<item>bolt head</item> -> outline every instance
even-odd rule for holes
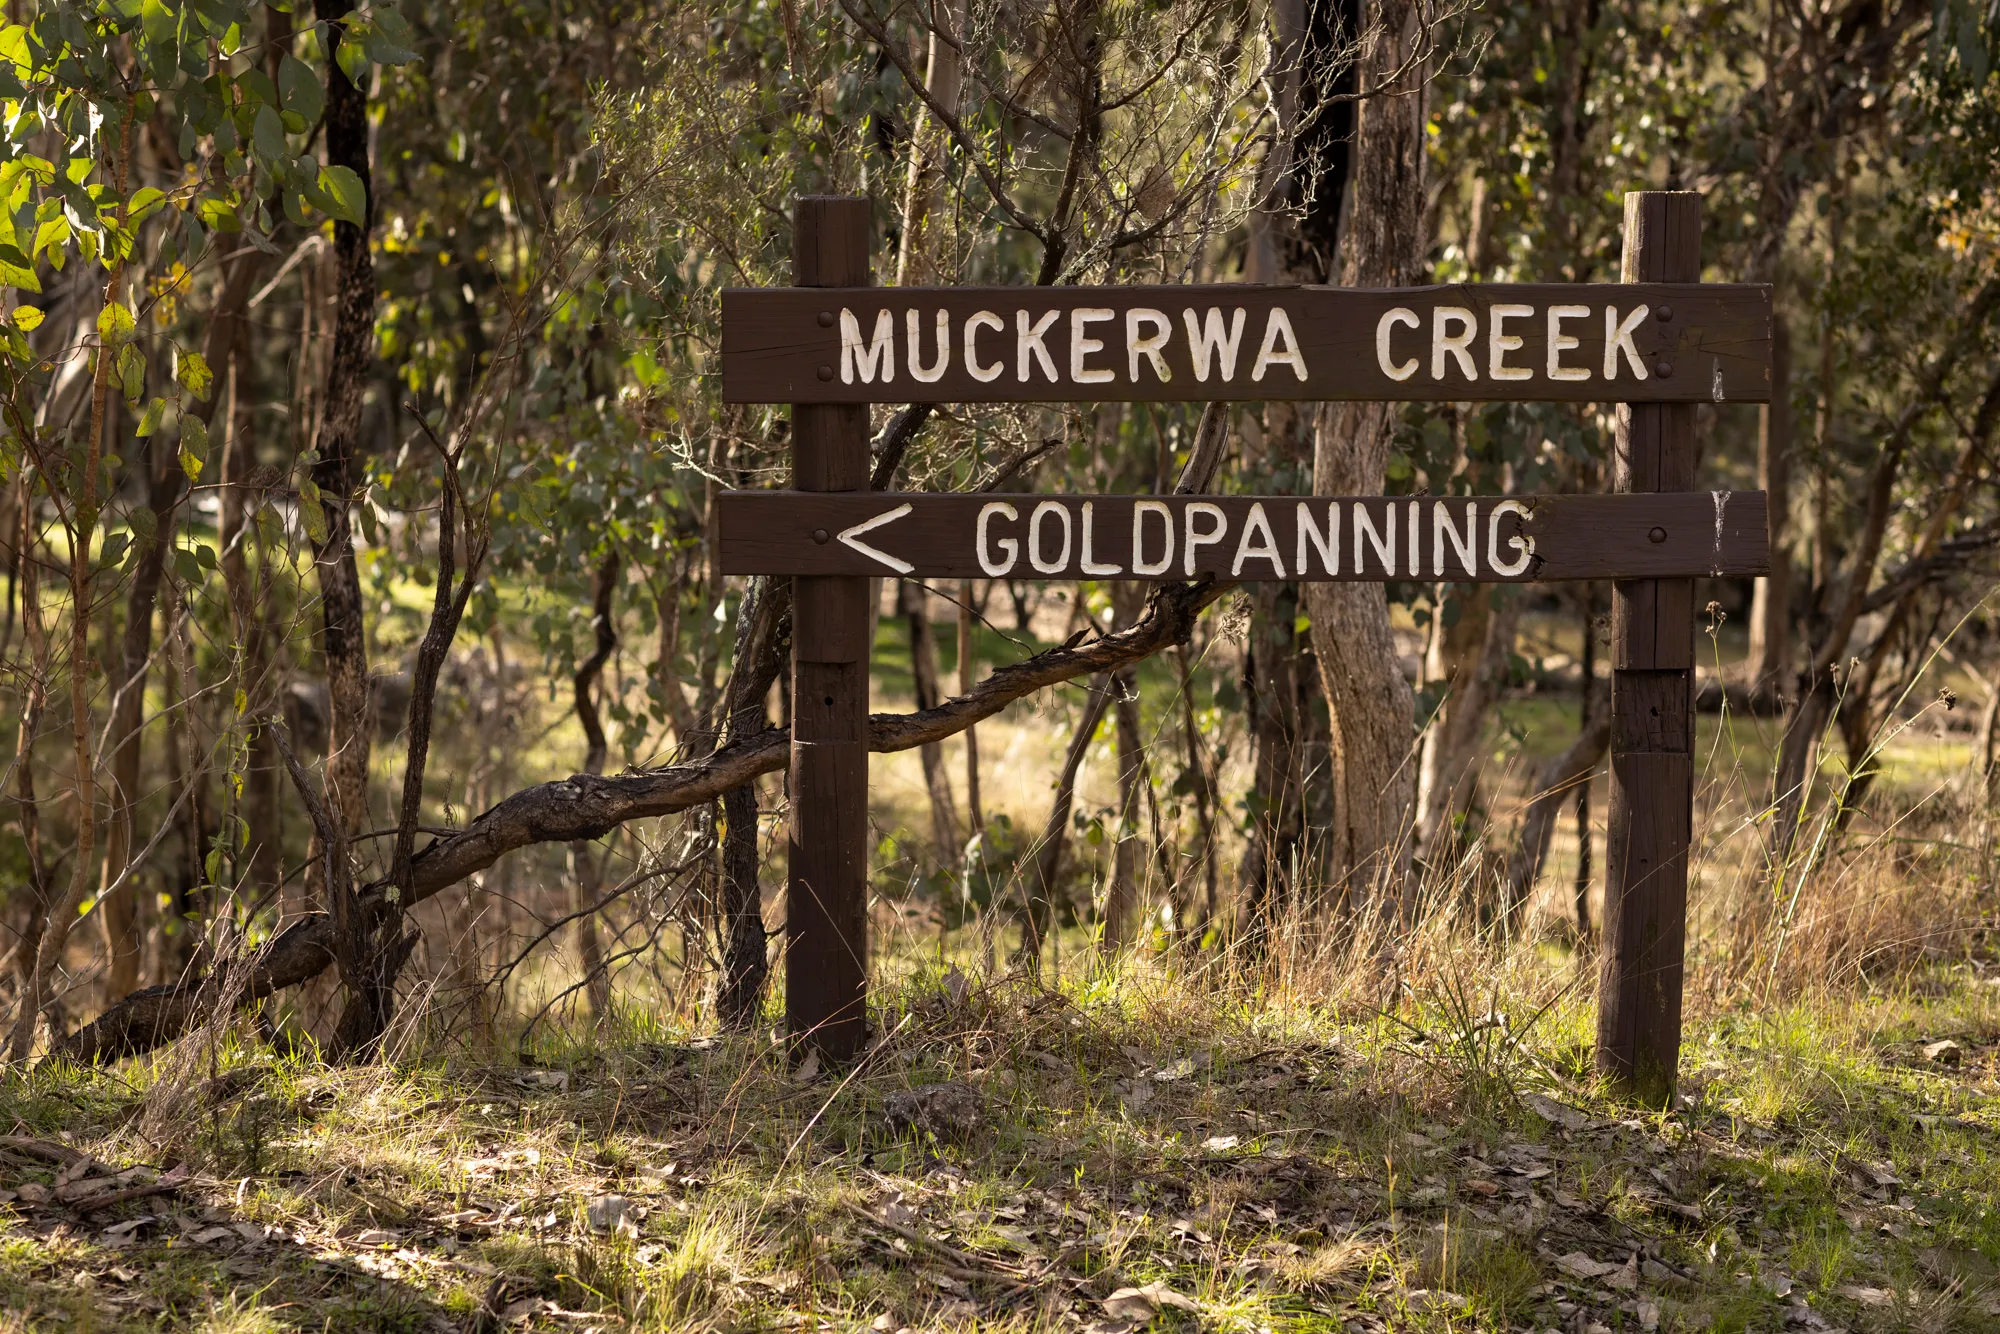
[[[812,536],[813,540],[818,544],[825,545],[830,539],[830,534],[825,528],[818,528],[813,531]]]
[[[1673,371],[1672,363],[1664,358],[1655,363],[1655,372],[1662,378],[1669,378]]]
[[[1657,305],[1654,313],[1657,320],[1664,323],[1672,321],[1673,315],[1671,306],[1666,304]],[[822,316],[823,320],[829,318]]]
[[[832,328],[835,322],[835,317],[833,313],[829,311],[821,311],[817,317],[817,321],[820,327],[825,328]]]
[[[1663,527],[1655,526],[1650,531],[1648,535],[1650,542],[1657,544],[1664,543],[1667,537],[1667,532]]]
[[[834,377],[834,370],[832,366],[828,365],[820,365],[817,370],[818,379],[823,382],[830,382]]]

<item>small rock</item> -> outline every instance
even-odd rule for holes
[[[1924,1045],[1921,1050],[1925,1059],[1935,1064],[1954,1067],[1960,1064],[1963,1054],[1963,1046],[1954,1040],[1942,1039]]]
[[[1202,1149],[1206,1152],[1214,1154],[1226,1153],[1240,1146],[1240,1137],[1232,1135],[1219,1135],[1207,1138],[1202,1145]]]
[[[1837,1289],[1837,1294],[1866,1307],[1883,1307],[1893,1304],[1895,1294],[1893,1290],[1855,1284],[1843,1286]]]
[[[632,1217],[630,1203],[623,1195],[607,1194],[590,1198],[586,1210],[588,1223],[592,1231],[598,1233],[614,1233],[627,1236],[636,1236],[638,1231],[636,1223]]]
[[[884,1101],[884,1115],[891,1129],[900,1135],[927,1135],[943,1142],[964,1142],[978,1130],[984,1119],[983,1099],[976,1089],[960,1081],[947,1081],[891,1092]]]

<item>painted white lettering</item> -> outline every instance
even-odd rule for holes
[[[1252,374],[1253,382],[1261,382],[1267,369],[1274,365],[1289,365],[1302,384],[1308,380],[1307,370],[1289,316],[1283,308],[1274,306],[1268,318],[1263,340]]]
[[[1308,553],[1308,533],[1312,544],[1318,551],[1323,572],[1333,576],[1340,573],[1340,519],[1338,503],[1329,503],[1327,507],[1327,528],[1323,534],[1312,516],[1310,505],[1301,501],[1296,509],[1297,527],[1296,558],[1294,569],[1297,577],[1304,578],[1309,574]]]
[[[1096,562],[1093,552],[1094,524],[1093,502],[1085,501],[1082,507],[1081,570],[1087,576],[1107,576],[1123,573],[1123,567],[1115,564]]]
[[[1431,375],[1433,380],[1442,381],[1445,377],[1445,359],[1448,353],[1456,358],[1461,372],[1467,380],[1478,380],[1478,371],[1469,347],[1477,333],[1477,318],[1470,309],[1456,306],[1441,306],[1433,309]],[[1456,334],[1446,335],[1447,323],[1456,323],[1460,328]]]
[[[1078,308],[1070,311],[1070,374],[1073,381],[1079,383],[1105,383],[1115,379],[1115,371],[1106,367],[1087,368],[1084,363],[1087,355],[1102,351],[1105,345],[1101,339],[1089,337],[1087,331],[1088,324],[1115,319],[1116,312],[1107,308]]]
[[[1616,380],[1618,372],[1618,354],[1622,350],[1636,379],[1643,382],[1650,377],[1631,335],[1650,313],[1650,307],[1642,304],[1621,322],[1615,306],[1605,307],[1605,346],[1603,372],[1605,380]]]
[[[934,383],[941,379],[950,362],[950,330],[948,313],[940,309],[936,314],[937,357],[933,366],[926,367],[922,364],[919,314],[914,308],[906,312],[907,351],[906,364],[913,378],[922,383]]]
[[[1185,507],[1184,514],[1185,535],[1183,544],[1184,552],[1184,570],[1187,577],[1193,577],[1196,572],[1197,554],[1199,547],[1219,543],[1226,534],[1227,520],[1223,511],[1216,505],[1206,502],[1192,502]],[[1214,527],[1206,532],[1198,532],[1195,523],[1197,515],[1214,520]]]
[[[983,310],[977,312],[968,318],[965,325],[965,360],[967,369],[974,379],[982,383],[990,383],[1004,372],[1004,360],[988,364],[981,363],[977,354],[976,339],[979,330],[985,328],[1004,333],[1005,324],[994,312]]]
[[[1158,380],[1163,383],[1170,382],[1173,374],[1162,352],[1171,339],[1172,327],[1169,317],[1159,309],[1135,307],[1126,312],[1125,324],[1129,366],[1129,377],[1135,385],[1139,382],[1141,357],[1148,359]],[[1141,325],[1149,326],[1152,332],[1141,335]]]
[[[1570,319],[1588,317],[1589,307],[1578,305],[1554,305],[1548,308],[1546,316],[1547,332],[1546,370],[1550,380],[1579,382],[1590,380],[1591,373],[1588,367],[1563,366],[1562,354],[1581,345],[1581,339],[1562,333],[1562,321]]]
[[[1518,553],[1518,558],[1510,563],[1503,563],[1499,557],[1501,528],[1504,517],[1510,513],[1517,514],[1525,520],[1532,518],[1531,510],[1515,500],[1505,500],[1496,505],[1489,521],[1487,563],[1492,572],[1503,577],[1515,577],[1526,571],[1533,557],[1535,542],[1532,536],[1509,536],[1506,544]]]
[[[1025,384],[1031,377],[1031,355],[1039,362],[1046,377],[1053,383],[1059,379],[1054,363],[1044,340],[1049,329],[1057,319],[1060,312],[1051,310],[1031,326],[1028,311],[1017,311],[1016,323],[1017,335],[1017,379]]]
[[[1198,321],[1195,309],[1184,309],[1184,322],[1190,345],[1190,353],[1197,380],[1204,382],[1208,381],[1212,355],[1220,362],[1220,378],[1225,381],[1233,379],[1247,316],[1245,308],[1235,308],[1230,325],[1225,335],[1222,310],[1211,306],[1202,321]]]
[[[1420,509],[1420,501],[1413,500],[1408,503],[1405,547],[1408,561],[1407,571],[1410,576],[1415,577],[1421,574]]]
[[[1433,506],[1433,575],[1440,578],[1446,577],[1446,538],[1448,534],[1466,575],[1477,578],[1477,555],[1476,502],[1468,502],[1466,506],[1464,531],[1462,535],[1452,523],[1447,502],[1438,500]]]
[[[1401,363],[1392,362],[1391,338],[1393,329],[1399,325],[1421,329],[1421,322],[1413,310],[1398,306],[1386,312],[1378,323],[1376,338],[1378,365],[1383,374],[1393,381],[1400,382],[1409,379],[1419,369],[1419,359],[1414,356]]]
[[[1530,317],[1534,313],[1532,306],[1517,304],[1496,304],[1489,309],[1488,366],[1489,378],[1498,381],[1523,381],[1532,379],[1532,368],[1507,365],[1505,359],[1508,352],[1521,349],[1525,344],[1522,336],[1505,333],[1505,327],[1507,320]]]
[[[1384,575],[1394,576],[1396,559],[1396,517],[1393,505],[1383,507],[1387,535],[1377,531],[1365,502],[1357,501],[1353,503],[1353,545],[1354,571],[1358,577],[1366,571],[1363,543],[1364,534],[1373,548]]]
[[[997,546],[1004,555],[1004,561],[996,560],[989,554],[989,524],[995,514],[1009,521],[1018,520],[1018,511],[1011,505],[1004,502],[990,502],[981,507],[976,524],[975,541],[976,556],[984,573],[993,577],[1002,577],[1011,572],[1018,561],[1020,543],[1012,537],[998,538]]]
[[[1256,503],[1251,506],[1232,561],[1231,577],[1241,577],[1245,561],[1253,559],[1267,559],[1278,579],[1287,577],[1263,504]],[[1261,540],[1254,547],[1251,540],[1261,534]]]
[[[1170,508],[1164,503],[1154,500],[1140,500],[1134,506],[1132,536],[1132,570],[1135,575],[1158,575],[1166,573],[1171,566],[1175,548],[1175,527]],[[1147,561],[1143,551],[1145,518],[1149,513],[1159,516],[1164,536],[1164,549],[1158,561]]]
[[[1030,519],[1028,534],[1028,552],[1030,563],[1036,571],[1045,574],[1060,574],[1067,568],[1070,559],[1072,540],[1072,522],[1068,510],[1057,501],[1044,501],[1035,508]],[[1062,538],[1059,555],[1052,560],[1045,559],[1042,553],[1042,537],[1043,521],[1052,515],[1060,520]]]
[[[844,384],[854,383],[857,373],[862,383],[873,383],[878,373],[883,383],[893,382],[894,376],[894,323],[892,314],[887,310],[878,311],[871,342],[864,343],[858,319],[850,309],[842,307],[840,318],[841,342],[841,377]]]

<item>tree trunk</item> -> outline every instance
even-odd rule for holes
[[[720,908],[723,924],[723,973],[716,996],[717,1017],[727,1027],[743,1030],[755,1024],[768,974],[768,937],[763,918],[760,880],[757,789],[753,780],[723,794],[724,831],[721,854]],[[731,744],[769,728],[764,699],[787,663],[791,580],[760,577],[751,581],[739,613],[734,665],[729,683],[725,735]]]
[[[1790,348],[1787,324],[1781,313],[1773,313],[1771,353],[1771,400],[1761,407],[1758,458],[1759,485],[1768,495],[1770,535],[1770,574],[1756,578],[1749,624],[1749,649],[1746,662],[1746,682],[1753,696],[1767,695],[1783,687],[1790,659],[1790,613],[1789,492],[1792,421],[1790,397]]]
[[[42,621],[36,528],[30,475],[24,471],[18,484],[21,498],[16,514],[19,537],[15,545],[21,622],[29,658],[22,682],[23,707],[17,730],[15,764],[16,805],[27,861],[28,880],[24,918],[19,934],[20,946],[14,956],[16,983],[23,997],[36,972],[35,949],[54,889],[41,838],[34,748],[46,705],[51,664],[49,643]]]
[[[1017,957],[1039,973],[1042,946],[1050,927],[1074,800],[1077,774],[1116,686],[1114,676],[1107,674],[1095,678],[1058,778],[1051,809],[1029,873],[1022,878],[1027,899],[1023,933]]]
[[[613,599],[623,567],[615,546],[602,557],[594,581],[592,630],[594,637],[593,652],[578,668],[573,678],[573,707],[587,742],[583,772],[595,776],[603,774],[608,754],[608,743],[594,694],[604,668],[618,645]],[[604,964],[598,925],[593,909],[602,890],[602,862],[588,839],[575,839],[570,844],[571,878],[570,912],[578,914],[573,927],[580,961],[586,980],[586,994],[593,1019],[601,1021],[611,1013],[611,981]]]
[[[1525,909],[1538,881],[1565,797],[1576,785],[1587,785],[1609,746],[1610,732],[1610,709],[1602,706],[1567,750],[1547,763],[1537,776],[1534,793],[1526,808],[1517,845],[1508,867],[1503,923],[1510,934],[1520,929]]]
[[[1473,585],[1451,587],[1461,609],[1455,626],[1435,626],[1427,654],[1426,679],[1444,685],[1447,691],[1427,732],[1418,775],[1416,845],[1435,870],[1455,857],[1457,840],[1451,832],[1457,815],[1474,807],[1478,788],[1480,742],[1486,716],[1507,678],[1519,611],[1518,600],[1506,591]],[[1490,606],[1496,596],[1504,601],[1498,612]]]
[[[1204,890],[1198,930],[1188,933],[1198,940],[1205,936],[1217,913],[1218,870],[1215,852],[1211,785],[1192,698],[1193,688],[1190,651],[1185,647],[1175,650],[1180,686],[1181,717],[1186,769],[1195,806],[1200,864]],[[1184,904],[1191,898],[1184,891],[1177,893],[1177,899]],[[1183,914],[1180,925],[1185,929],[1187,921]]]
[[[1313,644],[1332,715],[1338,826],[1332,832],[1335,870],[1362,909],[1378,891],[1400,896],[1417,782],[1410,754],[1414,730],[1414,696],[1398,665],[1384,588],[1378,584],[1307,584]],[[1359,70],[1365,91],[1376,94],[1361,102],[1356,119],[1351,229],[1342,246],[1341,282],[1352,287],[1413,286],[1425,280],[1424,159],[1427,100],[1422,71],[1411,72],[1397,89],[1383,82],[1410,58],[1419,39],[1419,8],[1407,0],[1372,0]],[[1379,494],[1384,488],[1386,464],[1397,415],[1392,404],[1332,403],[1321,405],[1316,426],[1315,495]]]
[[[945,129],[925,106],[916,111],[902,205],[902,224],[895,280],[897,285],[937,283],[942,279],[928,232],[943,183],[948,144]],[[957,113],[962,89],[962,43],[968,28],[964,0],[950,1],[928,7],[922,20],[931,26],[926,82],[929,93],[940,105]]]
[[[909,637],[915,706],[919,711],[935,707],[943,698],[935,642],[927,606],[928,593],[921,584],[905,580],[898,582],[898,599]],[[941,743],[928,743],[920,747],[920,758],[930,804],[933,854],[940,867],[956,867],[961,844],[956,806]]]
[[[977,614],[974,604],[974,585],[970,579],[961,581],[957,626],[957,665],[958,689],[961,694],[969,692],[976,682],[976,665],[974,653],[974,631]],[[978,836],[985,827],[980,788],[980,765],[976,727],[968,726],[964,732],[966,767],[967,809],[971,835]]]
[[[345,166],[357,174],[367,194],[365,226],[335,222],[335,326],[312,475],[325,516],[325,539],[314,543],[315,569],[321,596],[322,638],[330,697],[328,775],[331,812],[353,834],[364,828],[372,723],[363,597],[356,566],[349,506],[359,479],[361,415],[374,351],[375,288],[369,238],[375,208],[369,157],[366,95],[331,57],[327,62],[324,132],[328,166]],[[354,6],[347,0],[315,0],[315,14],[334,31]]]
[[[99,520],[98,482],[111,406],[112,369],[119,348],[113,338],[101,338],[93,359],[93,380],[88,421],[68,514],[70,606],[69,685],[76,819],[76,843],[68,891],[35,926],[34,966],[21,1001],[10,1042],[11,1058],[25,1061],[34,1046],[36,1027],[72,928],[84,903],[95,867],[98,821],[97,759],[90,719],[90,631],[93,619],[91,572],[95,531]],[[113,164],[114,198],[125,196],[132,157],[136,99],[129,99],[115,111],[118,137]],[[113,258],[102,293],[102,306],[107,309],[121,301],[126,261]],[[118,207],[119,222],[125,221],[126,204]]]
[[[1593,838],[1589,781],[1576,785],[1575,816],[1578,858],[1574,884],[1574,912],[1579,941],[1587,945],[1592,935],[1589,893],[1592,878]],[[1580,657],[1580,728],[1587,728],[1596,708],[1595,698],[1597,597],[1595,584],[1587,583],[1582,588],[1582,649]]]
[[[1144,754],[1141,736],[1136,673],[1127,671],[1114,678],[1116,696],[1114,710],[1118,769],[1117,775],[1119,802],[1111,875],[1107,891],[1100,947],[1107,958],[1120,954],[1131,942],[1134,915],[1139,901],[1138,869],[1141,833],[1139,825],[1140,785]]]
[[[1297,782],[1298,696],[1297,585],[1266,582],[1251,587],[1252,608],[1242,684],[1251,732],[1251,778],[1245,798],[1249,816],[1246,841],[1239,868],[1238,893],[1246,936],[1261,943],[1287,907],[1298,907],[1297,888],[1287,873],[1301,833],[1302,798]]]

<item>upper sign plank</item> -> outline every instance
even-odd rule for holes
[[[1762,285],[1686,284],[1568,285],[1473,284],[1404,289],[1251,286],[729,289],[723,293],[722,390],[727,401],[749,403],[1360,400],[1768,401],[1771,289]]]

